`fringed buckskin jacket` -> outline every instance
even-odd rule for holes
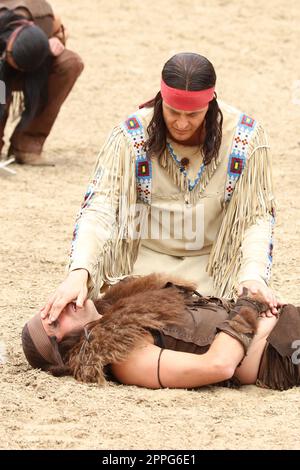
[[[143,148],[147,135],[147,128],[153,115],[153,108],[142,108],[114,129],[101,150],[75,226],[69,266],[70,270],[85,268],[89,273],[89,288],[91,298],[96,299],[103,284],[112,284],[126,275],[148,275],[154,271],[190,279],[204,295],[215,295],[220,297],[233,298],[236,285],[247,280],[255,280],[265,283],[269,282],[272,259],[272,238],[274,202],[269,144],[264,128],[253,119],[224,103],[218,102],[223,114],[222,141],[217,159],[204,166],[202,148],[183,146],[167,138],[167,148],[161,156],[149,159]],[[183,158],[190,160],[186,171],[179,165]]]
[[[90,330],[89,337],[83,336],[69,354],[67,361],[71,374],[80,381],[87,382],[105,383],[105,374],[109,369],[110,364],[124,360],[129,353],[139,342],[142,336],[150,332],[153,336],[155,344],[165,349],[202,354],[208,350],[218,331],[223,331],[240,341],[246,353],[257,328],[258,315],[268,309],[268,305],[259,300],[243,295],[235,302],[213,297],[204,297],[194,291],[194,286],[186,284],[182,281],[176,280],[153,274],[140,278],[129,278],[112,287],[95,305],[102,316]],[[300,309],[289,304],[282,308],[278,322],[269,336],[261,361],[256,385],[279,390],[284,390],[300,384],[300,352],[297,360],[294,342],[300,338]]]

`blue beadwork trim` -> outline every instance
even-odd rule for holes
[[[236,129],[229,158],[225,191],[225,202],[229,202],[232,196],[235,186],[245,167],[248,151],[250,141],[257,126],[257,122],[253,119],[245,114],[241,114]]]
[[[147,154],[144,148],[145,142],[145,132],[142,124],[137,115],[133,114],[123,123],[120,125],[128,135],[131,141],[135,155],[136,161],[136,177],[137,199],[146,204],[150,205],[151,203],[152,172],[152,165],[151,160],[147,158]]]
[[[189,177],[188,176],[187,172],[181,164],[181,162],[178,158],[173,149],[170,143],[167,143],[167,147],[169,152],[173,159],[179,167],[180,171],[186,178],[188,182],[188,187],[190,192],[191,191],[193,190],[200,180],[202,175],[205,168],[205,166],[203,162],[201,166],[194,181],[191,181]]]
[[[71,265],[77,241],[80,224],[80,220],[82,216],[83,211],[90,206],[92,200],[95,193],[95,187],[98,186],[102,179],[103,178],[104,170],[103,168],[99,167],[96,172],[92,181],[89,185],[85,194],[84,199],[79,212],[76,218],[75,226],[74,228],[71,246],[70,255],[70,265]]]

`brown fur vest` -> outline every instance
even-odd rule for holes
[[[66,360],[71,374],[78,380],[84,382],[95,382],[99,384],[105,384],[105,375],[103,371],[107,365],[124,360],[150,330],[169,332],[171,336],[174,331],[183,332],[183,337],[187,337],[186,331],[194,340],[197,335],[197,322],[187,325],[193,316],[189,310],[204,310],[203,317],[205,323],[200,324],[200,329],[209,331],[209,342],[204,344],[209,345],[213,340],[217,329],[223,331],[239,340],[244,347],[246,351],[256,329],[258,310],[262,311],[266,305],[255,308],[246,307],[242,299],[234,305],[230,302],[211,297],[206,298],[199,295],[194,296],[194,286],[185,283],[177,279],[171,280],[161,275],[152,274],[148,276],[137,278],[129,278],[114,286],[105,294],[103,298],[95,303],[99,313],[103,315],[101,319],[93,323],[68,354]],[[213,310],[210,321],[205,313],[206,308]]]
[[[161,275],[152,274],[141,278],[128,278],[110,288],[103,298],[95,302],[97,310],[103,315],[101,319],[93,323],[88,333],[82,336],[78,342],[69,353],[67,363],[73,376],[78,380],[84,382],[95,382],[101,385],[105,383],[105,376],[103,370],[106,365],[124,360],[130,352],[150,330],[159,330],[164,326],[182,324],[183,313],[186,308],[186,302],[192,296],[195,286],[186,284],[181,281],[173,279],[174,284]]]

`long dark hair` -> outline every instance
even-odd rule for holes
[[[175,55],[167,61],[162,70],[162,78],[167,85],[173,88],[192,91],[199,91],[215,86],[216,80],[216,74],[213,66],[209,60],[203,56],[193,53],[180,53]],[[203,146],[204,160],[204,164],[208,164],[215,158],[217,158],[222,138],[222,130],[223,116],[217,101],[217,94],[209,104],[208,110],[205,117],[205,124],[206,136]],[[149,137],[145,145],[149,157],[155,155],[159,156],[164,152],[166,147],[167,129],[163,116],[162,103],[162,97],[159,91],[155,98],[144,105],[146,107],[153,107],[154,111],[153,116],[149,124],[147,129]]]
[[[48,95],[48,78],[51,59],[49,44],[48,39],[44,32],[37,26],[28,24],[18,35],[14,42],[12,54],[14,60],[16,64],[21,71],[15,69],[3,58],[0,67],[0,79],[5,83],[6,89],[6,102],[10,101],[13,85],[15,79],[22,81],[23,101],[24,108],[19,126],[21,128],[26,127],[32,119],[42,111],[47,103]],[[18,22],[24,21],[24,17],[16,14],[12,11],[9,11],[0,17],[0,56],[5,53],[8,39],[14,30],[19,26]],[[0,122],[7,112],[7,106],[4,104],[0,104]]]

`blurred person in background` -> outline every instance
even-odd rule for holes
[[[45,159],[42,152],[45,141],[49,134],[61,107],[83,69],[83,63],[79,56],[66,48],[67,32],[59,17],[55,15],[49,3],[44,0],[0,0],[0,79],[5,83],[6,91],[6,102],[0,105],[0,153],[4,144],[3,136],[11,105],[15,116],[22,116],[11,137],[7,157],[14,156],[17,163],[33,165],[54,165]]]

